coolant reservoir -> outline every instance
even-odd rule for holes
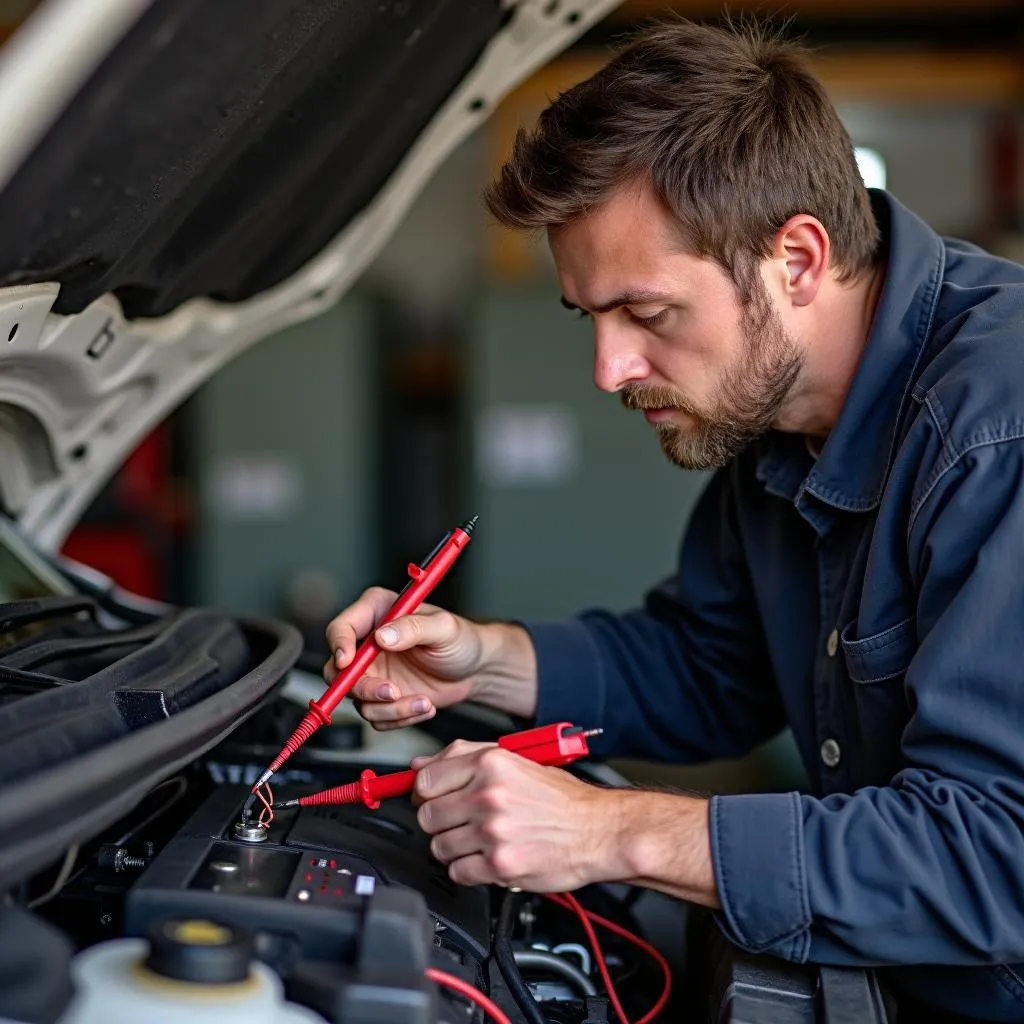
[[[206,920],[191,919],[160,921],[150,931],[150,939],[121,939],[100,944],[76,955],[72,967],[77,993],[61,1024],[300,1024],[323,1023],[323,1018],[307,1009],[284,1001],[282,982],[272,970],[253,958],[251,937],[244,932]]]

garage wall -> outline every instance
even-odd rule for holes
[[[638,413],[625,411],[616,397],[598,392],[592,381],[592,327],[561,308],[553,281],[529,286],[491,286],[480,296],[471,319],[468,398],[474,450],[473,506],[482,518],[466,570],[470,580],[467,607],[486,617],[558,618],[593,605],[621,610],[638,604],[646,590],[672,571],[680,538],[693,502],[705,483],[702,475],[679,470],[663,456],[653,430]]]
[[[373,434],[371,429],[374,401],[370,361],[372,318],[370,302],[354,294],[326,314],[260,342],[217,374],[193,400],[192,426],[196,439],[199,529],[197,550],[199,601],[244,613],[282,615],[288,588],[298,573],[313,569],[336,591],[338,601],[347,601],[362,591],[372,571],[376,541],[372,510]]]

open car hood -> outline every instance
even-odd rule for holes
[[[429,175],[510,89],[615,6],[618,0],[276,0],[264,4],[245,0],[54,0],[42,6],[0,53],[0,320],[0,507],[43,548],[57,548],[97,491],[147,433],[226,362],[258,339],[333,305],[376,255]]]

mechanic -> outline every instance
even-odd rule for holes
[[[503,225],[546,232],[566,305],[593,320],[595,383],[652,423],[665,453],[682,468],[716,470],[688,525],[675,573],[626,615],[591,610],[566,623],[476,623],[431,606],[376,632],[385,654],[355,692],[363,716],[379,730],[414,724],[467,699],[540,723],[563,719],[605,730],[594,754],[691,762],[741,755],[791,725],[813,792],[694,797],[670,792],[599,788],[490,746],[455,744],[427,762],[418,779],[419,820],[454,881],[562,891],[599,881],[623,880],[705,906],[736,945],[798,962],[888,967],[882,976],[901,996],[900,1020],[1024,1019],[1024,269],[960,241],[941,238],[889,194],[864,188],[847,133],[800,50],[755,26],[706,27],[680,22],[651,29],[546,109],[534,131],[521,133],[486,201]],[[340,667],[388,608],[394,594],[372,588],[330,624],[327,637]]]

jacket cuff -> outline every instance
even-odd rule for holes
[[[540,725],[561,721],[569,721],[584,728],[605,728],[605,733],[588,744],[593,756],[604,756],[611,748],[613,740],[604,720],[606,688],[599,650],[588,628],[580,621],[563,622],[520,622],[532,639],[536,655],[538,676],[538,698],[535,722]]]
[[[800,796],[796,793],[713,796],[709,816],[713,865],[722,911],[715,916],[726,937],[739,946],[751,952],[767,952],[797,963],[805,962],[809,953],[811,916],[805,864],[803,826]]]

